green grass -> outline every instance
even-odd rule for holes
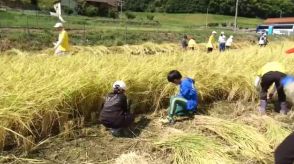
[[[93,45],[100,44],[108,46],[128,44],[140,44],[149,41],[157,43],[168,42],[178,43],[184,34],[190,35],[196,38],[197,43],[201,43],[206,42],[212,30],[221,31],[219,29],[213,28],[203,29],[205,28],[199,28],[200,26],[204,27],[206,23],[205,18],[206,14],[176,14],[154,13],[134,13],[137,17],[133,20],[128,20],[126,28],[125,20],[104,18],[98,17],[93,18],[81,16],[63,16],[66,21],[65,26],[69,31],[71,44],[78,45]],[[18,27],[22,29],[14,31],[5,30],[0,33],[0,39],[5,41],[6,44],[0,44],[0,51],[4,51],[11,48],[37,50],[47,48],[52,46],[52,42],[56,40],[58,33],[54,32],[53,25],[58,21],[57,18],[42,14],[37,15],[33,12],[29,12],[25,11],[25,13],[14,11],[0,11],[0,27]],[[232,22],[233,17],[229,16],[213,15],[208,15],[208,22],[219,23]],[[254,27],[262,21],[258,19],[239,18],[239,22],[242,27]],[[155,16],[155,21],[149,21],[146,16],[151,14]],[[233,32],[229,29],[221,29],[223,32],[224,30],[228,36]],[[239,33],[234,35],[235,37],[244,39],[244,35]],[[26,30],[25,27],[32,28],[40,28],[45,30]],[[246,40],[251,40],[247,36]],[[159,25],[155,23],[159,21]],[[77,31],[70,31],[72,30],[79,30]]]
[[[177,14],[155,13],[134,13],[137,17],[133,20],[128,20],[127,24],[129,30],[152,31],[184,31],[188,29],[192,30],[206,25],[206,14]],[[50,28],[58,21],[57,18],[42,14],[35,14],[31,12],[23,14],[22,12],[10,11],[5,12],[1,10],[0,19],[0,27],[19,27],[42,28]],[[67,28],[78,29],[83,29],[85,25],[86,29],[98,30],[105,29],[116,30],[120,30],[125,29],[125,20],[113,19],[97,17],[93,18],[81,16],[63,16],[67,23],[65,24]],[[213,15],[208,14],[208,23],[232,23],[234,17],[231,16]],[[238,22],[240,27],[250,27],[254,28],[258,24],[262,23],[262,19],[244,18],[240,17]],[[155,16],[155,20],[151,21],[147,20],[146,16],[150,14]],[[157,24],[158,21],[160,25]]]
[[[173,27],[183,28],[191,26],[205,26],[206,24],[206,14],[202,14],[198,13],[194,14],[176,14],[156,13],[134,13],[140,18],[146,18],[147,14],[155,16],[155,20],[160,22],[163,27],[168,28],[175,28]],[[210,23],[233,23],[234,21],[234,17],[230,16],[219,15],[215,15],[209,14],[207,18],[207,22]],[[244,27],[254,27],[257,25],[262,23],[262,19],[249,18],[239,17],[238,22],[239,26]]]

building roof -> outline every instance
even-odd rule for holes
[[[265,19],[265,24],[293,24],[294,22],[294,17],[287,17],[283,18],[268,18],[266,21]]]
[[[118,0],[86,0],[84,1],[91,2],[104,3],[109,5],[112,6],[116,7],[118,4]]]

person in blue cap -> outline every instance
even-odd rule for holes
[[[168,73],[167,80],[172,83],[180,86],[180,90],[176,97],[175,96],[171,97],[170,101],[170,105],[168,109],[168,119],[170,124],[174,124],[175,123],[174,118],[174,116],[186,116],[195,113],[198,105],[198,96],[197,91],[194,85],[196,85],[195,84],[194,80],[188,77],[184,78],[182,78],[182,76],[180,72],[176,70],[173,70]]]

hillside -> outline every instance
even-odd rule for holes
[[[147,15],[154,15],[155,17],[154,19],[160,23],[164,28],[174,28],[176,27],[184,29],[185,28],[191,28],[195,27],[204,26],[206,25],[206,14],[199,13],[189,14],[182,14],[162,13],[152,13],[140,12],[136,12],[135,15],[137,15],[138,19],[142,19],[146,18]],[[213,14],[208,14],[207,21],[208,24],[217,23],[221,24],[222,23],[232,24],[234,22],[234,18],[233,16],[229,16]],[[238,26],[246,28],[247,27],[251,28],[255,28],[256,26],[257,25],[262,23],[264,21],[261,19],[255,18],[251,18],[239,17],[238,20]]]
[[[215,15],[208,15],[208,24],[213,24],[217,26],[205,28],[206,20],[205,22],[206,14],[171,14],[134,12],[133,14],[137,17],[133,20],[117,19],[112,19],[99,17],[71,16],[63,16],[66,21],[65,26],[69,32],[71,39],[71,43],[75,45],[98,45],[96,44],[109,46],[113,45],[134,44],[140,44],[149,41],[157,43],[168,42],[177,43],[184,34],[195,36],[198,43],[202,42],[206,42],[208,37],[212,30],[220,31],[224,31],[230,36],[232,27],[220,28],[219,25],[224,24],[231,24],[233,21],[233,17],[229,16]],[[0,28],[1,32],[0,37],[0,51],[4,51],[12,48],[38,50],[51,47],[57,33],[54,34],[53,25],[58,21],[56,17],[52,17],[45,13],[37,13],[30,11],[26,11],[22,12],[18,11],[0,11]],[[250,28],[255,29],[256,25],[264,22],[260,19],[245,18],[241,17],[237,21],[241,28]],[[234,35],[236,39],[247,37],[246,40],[250,40],[248,33],[239,32]],[[147,15],[154,15],[154,21],[147,20]]]
[[[178,14],[156,13],[152,13],[134,12],[133,15],[135,15],[135,19],[129,20],[113,19],[109,18],[97,17],[73,16],[64,16],[64,19],[68,22],[64,24],[73,29],[82,29],[85,25],[93,30],[98,29],[117,29],[120,27],[124,30],[126,22],[130,28],[128,30],[140,30],[155,31],[159,30],[164,31],[182,31],[193,28],[205,27],[206,23],[206,14]],[[54,17],[49,16],[47,13],[38,13],[30,11],[26,12],[14,11],[0,11],[0,27],[18,27],[41,28],[51,28],[58,20]],[[217,15],[209,14],[207,18],[207,23],[212,24],[219,23],[232,24],[235,18],[231,16]],[[242,27],[246,27],[255,28],[259,24],[263,23],[262,19],[239,17],[238,22],[238,26]],[[147,20],[147,15],[154,15],[154,21]]]
[[[210,13],[226,15],[234,15],[236,2],[235,0],[223,1],[225,0],[164,0],[126,0],[125,10],[138,11],[164,12],[173,13],[193,13],[197,12],[206,13],[207,9],[208,9]],[[292,0],[243,0],[239,2],[239,16],[251,17],[255,18],[256,17],[264,18],[271,17],[279,17],[282,10],[282,16],[293,16],[294,12],[294,1]]]

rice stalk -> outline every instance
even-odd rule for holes
[[[235,157],[239,160],[245,160],[245,162],[251,161],[262,162],[266,163],[271,160],[271,152],[273,151],[267,141],[266,137],[259,133],[257,129],[251,126],[246,125],[239,122],[237,123],[232,121],[216,118],[205,116],[198,116],[194,123],[196,127],[210,131],[234,149],[233,153]]]
[[[184,134],[171,134],[165,137],[159,141],[155,143],[159,148],[168,152],[171,151],[173,154],[173,163],[178,164],[192,164],[196,163],[201,164],[210,164],[215,163],[213,164],[237,163],[230,157],[228,147],[221,145],[211,138],[206,137],[190,133],[186,133]]]
[[[166,74],[173,69],[178,69],[186,76],[194,78],[202,102],[221,100],[253,100],[258,96],[252,82],[256,72],[261,66],[270,61],[278,61],[287,65],[288,73],[294,73],[292,65],[294,57],[290,56],[286,60],[281,50],[283,46],[276,44],[271,47],[262,49],[256,46],[250,46],[245,49],[228,51],[222,54],[215,52],[211,54],[182,51],[174,44],[163,44],[159,45],[148,43],[143,45],[108,48],[99,46],[87,47],[75,47],[75,55],[66,57],[58,57],[50,55],[49,50],[40,52],[25,52],[14,49],[11,56],[9,52],[1,54],[0,85],[0,121],[3,128],[12,130],[16,138],[27,137],[31,135],[37,138],[42,134],[50,133],[54,126],[42,127],[42,120],[45,115],[43,124],[57,122],[62,130],[66,122],[73,117],[79,117],[84,114],[91,113],[91,108],[99,105],[101,98],[111,90],[112,83],[119,79],[126,81],[128,85],[128,95],[138,107],[134,112],[141,113],[151,112],[158,108],[165,107],[163,101],[176,93],[176,87],[172,87],[166,80]],[[46,118],[46,112],[52,113],[52,120]],[[293,42],[285,42],[285,48],[291,47]]]

